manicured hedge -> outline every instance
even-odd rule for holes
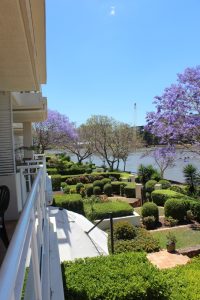
[[[167,199],[173,198],[180,199],[186,199],[186,196],[180,193],[178,193],[174,191],[168,190],[164,190],[165,189],[161,190],[156,190],[151,193],[152,201],[158,205],[159,206],[164,206],[165,203]]]
[[[59,191],[61,186],[61,175],[52,175],[51,177],[52,183],[52,187],[53,191]]]
[[[48,174],[51,175],[58,175],[58,172],[56,168],[48,168],[47,171]]]
[[[92,258],[80,259],[74,262],[64,262],[62,266],[64,283],[65,299],[72,300],[127,300],[148,300],[152,299],[163,300],[168,299],[168,287],[164,279],[164,275],[148,261],[145,254],[141,253],[123,253],[121,254],[108,256],[104,256]]]
[[[136,196],[135,191],[135,187],[127,186],[125,186],[124,189],[124,193],[127,198],[135,198],[135,194]]]
[[[179,199],[171,198],[173,199],[168,199],[165,203],[164,210],[166,218],[167,217],[172,217],[173,219],[177,219],[178,221],[182,221],[186,218],[187,212],[187,205],[186,207],[185,202]]]
[[[159,212],[158,207],[155,203],[151,202],[147,202],[142,206],[141,213],[143,218],[153,216],[155,218],[155,222],[158,222],[159,220]]]
[[[155,180],[150,180],[145,183],[145,188],[146,192],[151,193],[154,189],[155,184],[157,184],[157,181]]]
[[[162,179],[157,183],[161,184],[162,188],[163,189],[167,189],[171,187],[171,183],[167,180],[166,179]]]
[[[110,212],[112,212],[113,217],[118,217],[132,215],[133,213],[133,209],[128,203],[119,201],[112,201],[114,202],[109,202],[95,203],[93,206],[94,211],[92,211],[91,206],[88,204],[84,203],[84,208],[86,217],[90,219],[94,219],[109,218]]]
[[[122,186],[126,186],[127,184],[128,183],[117,181],[113,181],[115,182],[111,182],[112,187],[113,191],[113,194],[118,195],[120,195],[120,187]]]
[[[80,194],[65,194],[61,195],[54,195],[54,205],[60,207],[64,208],[68,210],[70,210],[77,213],[84,214],[83,203],[82,198]]]
[[[108,183],[104,185],[103,190],[104,194],[108,196],[108,197],[112,195],[112,185],[109,183]]]

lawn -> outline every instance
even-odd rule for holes
[[[159,216],[164,216],[164,207],[160,207],[159,205],[158,209],[159,207]],[[137,207],[133,209],[135,210],[133,211],[136,211],[140,216],[141,214],[141,207]]]
[[[151,233],[155,239],[156,237],[159,241],[161,249],[162,248],[166,248],[166,236],[170,230],[176,237],[177,239],[176,247],[177,249],[182,248],[186,248],[191,246],[195,246],[199,244],[200,244],[200,230],[193,230],[193,229],[186,227],[188,228],[180,228],[167,230],[161,231],[151,232]]]

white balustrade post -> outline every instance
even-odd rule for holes
[[[35,299],[40,300],[42,300],[41,280],[40,277],[40,263],[38,255],[38,250],[36,233],[35,226],[35,219],[34,212],[32,213],[33,223],[33,228],[31,241],[32,259],[34,281]]]
[[[141,200],[142,198],[142,184],[138,184],[138,182],[135,186],[136,194],[136,198]]]

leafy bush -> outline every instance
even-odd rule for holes
[[[154,170],[156,171],[151,175],[151,180],[154,180],[158,182],[159,181],[162,179],[161,175],[158,171]]]
[[[99,300],[97,299],[109,300],[113,299],[120,300],[130,299],[139,300],[155,299],[160,300],[164,300],[168,299],[168,287],[166,283],[163,279],[162,273],[149,262],[144,253],[123,253],[117,255],[105,256],[90,258],[76,260],[75,262],[64,262],[62,266],[64,282],[65,299],[72,300]]]
[[[145,185],[145,183],[151,179],[152,179],[152,175],[156,173],[157,174],[158,174],[157,170],[151,165],[145,166],[141,164],[138,168],[137,175],[138,173],[138,181]]]
[[[82,183],[77,183],[76,186],[76,192],[79,193],[80,193],[81,188],[85,187],[84,186],[84,184]]]
[[[120,190],[121,186],[126,186],[126,183],[118,181],[114,182],[111,182],[112,187],[113,191],[113,194],[120,195]]]
[[[129,240],[135,238],[136,234],[136,230],[134,226],[132,225],[127,221],[120,221],[114,224],[114,235],[116,239],[121,240]]]
[[[200,221],[200,202],[191,202],[190,208],[192,213],[194,217],[194,219],[196,219],[199,223]]]
[[[187,194],[186,193],[185,189],[181,186],[176,185],[172,185],[169,187],[169,191],[170,190],[183,194]]]
[[[174,191],[168,190],[164,190],[164,189],[162,190],[156,190],[151,193],[152,201],[158,205],[159,206],[164,206],[165,203],[167,199],[173,198],[180,199],[185,199],[185,195],[178,193]]]
[[[48,174],[51,175],[57,175],[58,173],[57,169],[55,168],[48,168],[47,171]]]
[[[95,203],[93,207],[94,211],[91,210],[91,207],[86,204],[84,206],[85,213],[87,218],[92,219],[94,219],[109,218],[110,214],[111,211],[113,216],[114,217],[118,217],[132,215],[133,213],[133,209],[128,203],[119,201],[115,201],[113,202],[109,202]]]
[[[103,178],[101,181],[103,185],[103,186],[107,184],[107,183],[111,183],[111,179],[109,178]]]
[[[94,187],[98,187],[102,190],[100,191],[103,191],[103,187],[104,185],[102,181],[100,180],[95,180],[93,183],[93,187],[96,188]]]
[[[64,208],[68,210],[70,210],[77,213],[84,214],[83,205],[83,203],[82,198],[80,194],[65,194],[63,195],[54,195],[54,205],[60,207]]]
[[[53,191],[59,191],[61,186],[61,175],[52,175],[51,177],[52,183],[52,187]]]
[[[100,187],[98,186],[94,186],[93,189],[93,194],[96,195],[101,195],[102,192]]]
[[[187,209],[185,205],[184,201],[182,201],[178,199],[172,198],[173,199],[168,199],[165,203],[164,208],[165,216],[167,217],[171,217],[178,220],[178,221],[182,221],[186,218],[187,214]]]
[[[155,222],[158,222],[159,220],[159,212],[158,207],[155,203],[151,202],[146,202],[142,207],[141,214],[143,218],[147,217],[154,216],[155,220]]]
[[[65,185],[63,189],[64,194],[69,194],[70,192],[70,187],[67,185]]]
[[[86,195],[89,197],[93,195],[93,186],[88,186],[86,189]]]
[[[164,224],[167,226],[173,227],[176,226],[178,224],[178,220],[173,218],[170,216],[166,218],[165,217]]]
[[[148,217],[144,217],[142,220],[143,224],[144,225],[146,229],[150,230],[155,228],[156,223],[155,218],[154,216],[146,216]]]
[[[162,179],[157,183],[161,184],[162,188],[163,189],[167,189],[171,187],[171,184],[168,180]]]
[[[147,192],[151,193],[154,189],[154,187],[157,182],[158,181],[152,180],[150,180],[146,182],[145,187],[146,192]]]
[[[135,198],[135,187],[125,186],[124,189],[124,193],[127,198]]]
[[[112,185],[108,183],[104,185],[103,190],[104,194],[108,196],[111,196],[112,194]]]

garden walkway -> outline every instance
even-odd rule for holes
[[[168,251],[166,250],[161,250],[161,251],[147,254],[147,257],[152,264],[156,266],[160,269],[172,268],[178,265],[184,265],[190,261],[190,259],[188,256],[179,254],[177,252],[173,253],[166,252]]]

